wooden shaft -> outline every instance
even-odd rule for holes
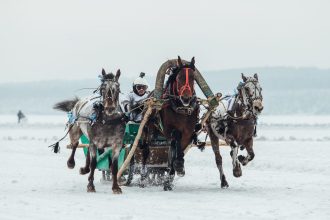
[[[89,146],[89,144],[80,144],[76,147],[79,148],[84,148]],[[207,141],[205,146],[207,147],[211,146],[211,145],[210,141]],[[221,144],[220,145],[222,146],[227,145],[224,141],[219,143]],[[67,149],[72,149],[72,146],[71,145],[67,145]],[[194,145],[190,146],[193,147],[197,147]]]
[[[209,117],[213,110],[211,109],[209,109],[205,114],[202,119],[201,122],[202,127],[203,127],[206,121]],[[185,148],[184,153],[185,154],[189,151],[192,146],[192,144],[189,145]],[[197,133],[197,136],[201,133],[202,129]]]
[[[120,178],[122,174],[130,162],[131,159],[135,151],[141,136],[143,131],[143,129],[145,125],[148,120],[149,117],[152,112],[152,107],[150,103],[147,110],[139,127],[138,133],[137,134],[133,143],[133,145],[130,150],[128,155],[123,164],[119,170],[117,174],[117,178]]]
[[[203,116],[201,122],[202,127],[203,129],[204,125],[209,117],[213,111],[217,106],[213,106],[209,105],[209,109],[208,110]],[[192,144],[191,144],[189,145],[188,145],[184,151],[184,154],[186,154],[192,146]],[[221,96],[221,92],[220,95],[217,95],[215,96],[216,102],[219,102],[222,95]],[[197,134],[197,136],[202,132],[202,128]],[[209,102],[210,100],[208,99],[207,101]]]

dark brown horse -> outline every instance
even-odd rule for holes
[[[120,90],[118,80],[120,76],[120,70],[118,70],[116,75],[108,74],[107,75],[103,69],[102,74],[102,84],[100,88],[100,96],[89,98],[82,100],[75,99],[75,100],[64,101],[56,104],[53,108],[72,113],[69,128],[69,132],[72,149],[72,152],[67,164],[69,168],[73,168],[75,164],[74,159],[74,155],[81,136],[83,133],[89,140],[89,152],[86,158],[86,166],[80,169],[80,173],[83,174],[90,172],[88,179],[87,192],[95,192],[95,187],[93,183],[94,177],[94,173],[96,166],[96,153],[97,149],[103,149],[107,147],[112,147],[112,160],[111,167],[113,178],[113,185],[112,187],[113,193],[121,193],[121,190],[117,182],[118,158],[120,150],[123,145],[123,139],[125,128],[124,116],[119,105],[119,96]],[[99,97],[100,101],[96,102]]]
[[[253,140],[256,130],[257,117],[263,109],[261,89],[257,74],[252,77],[246,77],[242,74],[243,83],[240,83],[238,87],[238,94],[234,96],[223,99],[215,112],[212,113],[207,123],[208,133],[210,136],[211,143],[215,156],[215,160],[220,174],[221,186],[222,188],[226,188],[229,186],[223,171],[222,160],[219,149],[219,138],[225,141],[231,148],[231,153],[233,168],[233,175],[239,178],[242,174],[240,163],[245,166],[254,158],[253,144]],[[238,150],[239,146],[241,150],[246,149],[247,151],[247,156],[238,155]]]
[[[164,183],[164,190],[172,190],[172,183],[176,170],[177,176],[185,176],[184,161],[184,150],[191,142],[192,135],[196,124],[198,120],[199,108],[196,97],[194,87],[194,81],[195,61],[193,57],[190,62],[183,62],[180,57],[178,57],[176,66],[171,69],[171,73],[165,86],[165,91],[163,98],[166,100],[158,114],[154,114],[148,122],[144,131],[144,137],[142,146],[143,152],[143,163],[141,179],[142,185],[145,177],[146,169],[146,163],[149,153],[148,145],[152,137],[156,132],[160,132],[169,140],[171,140],[171,146],[169,160],[169,170],[168,175]]]

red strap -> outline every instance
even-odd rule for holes
[[[186,80],[185,85],[180,88],[180,91],[178,88],[178,83],[177,85],[177,89],[180,97],[181,96],[182,96],[184,91],[187,90],[189,90],[189,95],[192,96],[192,90],[189,84],[189,68],[184,68],[186,71]]]

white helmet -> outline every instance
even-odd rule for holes
[[[148,89],[149,85],[146,79],[144,78],[145,74],[146,73],[141,72],[139,77],[134,80],[133,83],[133,87],[137,85],[143,85],[147,87]]]

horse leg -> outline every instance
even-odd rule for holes
[[[242,172],[240,164],[237,158],[238,154],[238,143],[237,145],[236,141],[231,141],[230,146],[231,146],[231,150],[230,154],[232,158],[233,170],[233,175],[236,177],[238,177],[242,176]]]
[[[243,166],[247,165],[249,162],[253,160],[255,155],[253,149],[253,140],[252,138],[247,142],[245,147],[247,151],[247,155],[246,157],[242,155],[240,155],[239,154],[238,159]]]
[[[172,139],[171,144],[169,151],[168,162],[169,166],[167,172],[164,177],[164,191],[171,191],[173,188],[173,182],[175,174],[174,163],[175,158],[176,160],[176,140],[174,139]]]
[[[93,183],[94,179],[94,174],[96,166],[97,161],[96,160],[96,148],[95,144],[91,143],[90,142],[89,149],[91,156],[90,169],[90,173],[88,179],[89,182],[87,186],[87,192],[95,192],[95,187]]]
[[[146,186],[147,182],[148,173],[147,166],[147,160],[149,156],[150,152],[149,145],[146,143],[143,144],[142,153],[142,163],[141,172],[141,176],[139,184],[140,187],[144,188]]]
[[[176,171],[178,176],[182,177],[185,175],[184,162],[184,153],[181,146],[181,141],[182,135],[180,131],[175,130],[172,135],[175,141],[175,147],[176,157],[173,162],[173,166],[175,170]]]
[[[115,144],[112,150],[113,152],[111,167],[112,177],[113,182],[112,189],[113,193],[116,194],[121,194],[122,192],[122,191],[118,184],[117,174],[118,172],[118,159],[120,151],[120,146],[121,148],[122,144]]]
[[[173,190],[173,184],[175,173],[175,171],[173,167],[171,168],[170,168],[168,172],[164,177],[164,183],[163,187],[164,191],[169,191]]]
[[[79,144],[79,142],[75,142],[77,143],[71,144],[72,149],[69,159],[67,161],[67,166],[69,169],[73,169],[75,166],[75,162],[74,157],[77,147]]]
[[[69,133],[70,136],[70,140],[72,149],[71,154],[67,162],[67,164],[68,168],[73,169],[75,166],[75,162],[74,158],[76,150],[79,144],[79,139],[82,134],[82,133],[79,127],[75,124],[74,124]]]
[[[147,167],[147,160],[149,156],[150,153],[149,144],[148,145],[150,137],[151,134],[147,134],[149,133],[149,130],[146,126],[143,131],[143,135],[142,142],[140,146],[140,148],[142,151],[142,164],[140,172],[141,176],[139,183],[139,186],[143,188],[146,186],[147,182],[147,176],[148,172]]]
[[[221,188],[228,188],[229,186],[226,180],[226,178],[224,174],[222,163],[222,158],[220,153],[219,144],[219,138],[215,135],[211,129],[212,128],[207,129],[211,132],[209,132],[212,148],[215,156],[215,161],[220,174]]]
[[[80,172],[81,175],[84,175],[90,172],[90,166],[89,168],[90,164],[90,153],[89,148],[88,148],[86,156],[85,166],[80,168],[79,172]]]

